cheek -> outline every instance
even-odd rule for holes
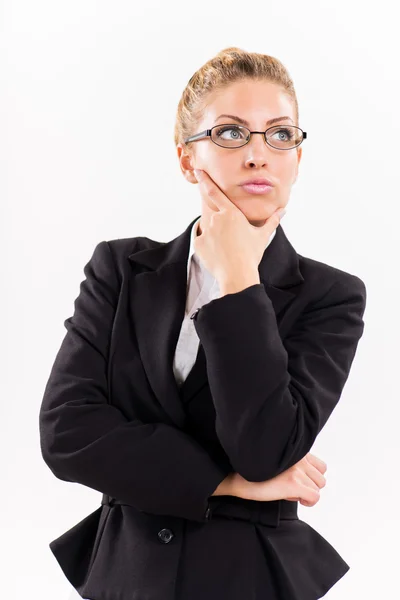
[[[271,172],[275,177],[278,183],[278,187],[285,188],[292,185],[295,176],[296,170],[296,164],[293,163],[293,161],[287,161],[287,162],[280,164],[275,171],[271,170]]]
[[[224,187],[226,190],[235,188],[239,181],[245,178],[243,174],[243,167],[242,163],[235,161],[234,157],[229,158],[225,157],[222,159],[213,161],[212,167],[211,167],[215,176],[215,181],[219,182],[220,187]]]

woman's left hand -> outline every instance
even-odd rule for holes
[[[201,196],[209,210],[206,221],[202,220],[202,233],[195,238],[194,245],[196,253],[207,268],[219,282],[236,276],[240,273],[247,273],[252,270],[256,273],[270,236],[280,223],[279,209],[272,214],[261,227],[256,227],[249,223],[246,217],[221,190],[208,174],[204,171],[195,170],[195,175],[199,182]]]

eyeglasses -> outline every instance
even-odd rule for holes
[[[299,146],[302,142],[307,137],[307,133],[297,126],[288,125],[282,126],[275,126],[268,128],[265,132],[251,131],[246,127],[238,125],[228,124],[222,124],[203,131],[187,138],[183,141],[186,143],[197,141],[209,137],[217,145],[226,148],[238,148],[247,144],[250,140],[252,134],[258,133],[264,135],[266,143],[274,148],[282,150],[288,150]]]

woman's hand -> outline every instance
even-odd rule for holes
[[[326,485],[326,481],[324,475],[327,469],[327,465],[320,459],[309,452],[304,458],[294,465],[274,478],[261,482],[249,482],[237,473],[230,474],[231,478],[230,483],[230,491],[225,493],[243,498],[261,501],[267,501],[283,499],[291,501],[298,501],[304,506],[310,507],[315,505],[320,500],[320,489]]]
[[[241,272],[258,271],[258,266],[264,253],[269,238],[280,222],[279,209],[270,216],[261,227],[256,227],[249,223],[246,217],[222,191],[206,172],[195,170],[195,174],[198,179],[200,187],[200,193],[207,209],[202,220],[201,234],[195,237],[194,246],[197,254],[206,267],[220,283]]]

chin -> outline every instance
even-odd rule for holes
[[[239,199],[235,199],[234,203],[239,210],[249,219],[257,220],[269,218],[279,206],[276,202],[269,200],[262,196],[254,196]]]
[[[246,210],[241,206],[237,206],[245,216],[249,223],[255,226],[263,226],[266,221],[273,213],[275,209],[271,210]]]
[[[252,225],[256,227],[262,227],[265,223],[267,219],[268,218],[263,218],[265,219],[258,220],[248,219],[248,222]]]

